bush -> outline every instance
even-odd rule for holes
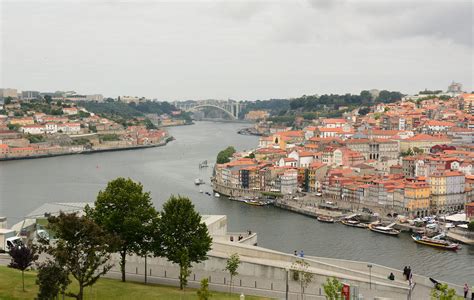
[[[468,230],[472,232],[474,232],[474,221],[470,221],[472,222],[468,223]]]

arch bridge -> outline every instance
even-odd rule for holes
[[[205,108],[212,108],[217,109],[223,112],[231,118],[231,119],[236,120],[238,119],[241,108],[239,102],[233,101],[204,100],[206,101],[179,102],[175,102],[174,105],[178,108],[185,111],[190,112],[196,111]]]

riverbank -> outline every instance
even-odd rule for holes
[[[141,145],[122,147],[118,147],[95,149],[86,149],[81,151],[73,152],[56,153],[35,155],[27,156],[5,157],[0,157],[0,161],[25,160],[33,159],[48,158],[53,157],[74,155],[83,154],[90,154],[106,152],[124,151],[131,150],[135,150],[151,148],[164,146],[176,139],[172,136],[169,136],[163,141],[155,144]]]
[[[262,136],[264,135],[256,131],[253,127],[249,127],[249,128],[240,129],[237,133],[243,135],[249,135],[258,136]]]

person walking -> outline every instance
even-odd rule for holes
[[[474,300],[474,284],[471,288],[471,300]]]
[[[467,295],[468,295],[469,288],[467,283],[465,283],[464,288],[464,299],[467,299]]]
[[[297,250],[294,250],[294,256],[298,256]]]
[[[407,271],[407,280],[410,280],[412,276],[412,273],[411,266],[408,266]]]
[[[302,257],[304,257],[304,252],[302,249],[300,252],[300,257],[304,258]]]

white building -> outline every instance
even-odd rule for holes
[[[45,131],[45,126],[43,125],[34,124],[32,125],[25,125],[20,128],[23,133],[35,135],[43,134]]]
[[[58,131],[58,127],[57,123],[47,123],[45,126],[45,132],[51,134],[57,133]]]
[[[58,131],[62,131],[63,133],[70,134],[76,134],[80,132],[80,123],[66,123],[58,125]]]
[[[297,189],[297,170],[293,169],[285,171],[280,177],[281,189],[282,190],[280,190],[282,194],[292,194],[296,193]]]

